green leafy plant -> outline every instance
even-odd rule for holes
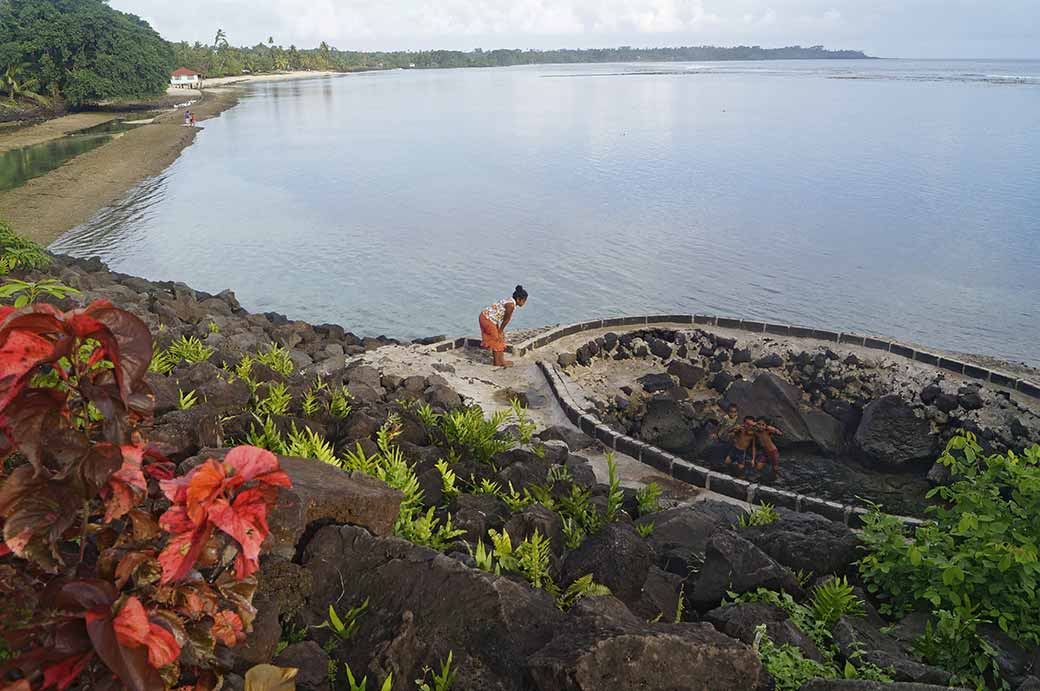
[[[148,368],[149,371],[165,375],[169,375],[178,363],[178,360],[176,359],[165,350],[153,350],[153,355]]]
[[[587,534],[583,526],[579,521],[567,516],[562,516],[561,521],[566,547],[571,550],[577,549],[583,543],[587,536]]]
[[[490,573],[500,574],[500,568],[495,559],[495,553],[493,549],[490,550],[484,545],[483,541],[478,539],[476,549],[470,548],[467,543],[467,548],[474,559],[477,568]]]
[[[586,574],[573,582],[557,596],[556,601],[557,607],[563,611],[567,611],[579,600],[585,597],[591,597],[611,595],[610,589],[604,585],[594,582],[592,574]]]
[[[980,689],[991,688],[995,683],[999,689],[1011,689],[1009,682],[1002,678],[998,660],[1000,654],[991,644],[979,635],[978,626],[989,622],[978,615],[978,607],[968,601],[954,611],[940,610],[934,613],[935,620],[927,622],[924,634],[914,642],[914,651],[922,659],[953,673],[952,684]]]
[[[809,605],[813,616],[816,620],[822,622],[826,628],[831,629],[842,616],[863,616],[865,612],[864,603],[855,593],[853,588],[848,582],[846,577],[828,579],[814,588]]]
[[[457,675],[456,671],[452,669],[453,661],[453,652],[449,651],[447,658],[440,663],[440,668],[439,672],[433,670],[428,667],[424,667],[422,678],[415,680],[417,691],[449,691],[453,685]],[[426,681],[428,676],[432,676],[431,682]]]
[[[43,268],[51,263],[51,259],[40,245],[18,235],[13,231],[8,223],[0,219],[0,270],[0,274],[5,274],[14,270],[27,270]]]
[[[484,478],[478,483],[470,482],[471,489],[470,493],[477,495],[488,495],[499,496],[502,492],[501,486],[498,482]]]
[[[325,622],[317,628],[327,628],[331,630],[340,641],[349,641],[353,636],[356,631],[359,617],[363,614],[368,607],[370,599],[366,598],[361,604],[350,609],[341,616],[337,612],[333,604],[329,603],[328,616]]]
[[[345,664],[345,669],[349,691],[368,691],[367,686],[367,675],[359,682],[357,682],[348,664]],[[386,677],[379,691],[391,691],[393,683],[393,674],[391,673]]]
[[[776,522],[781,517],[773,505],[768,503],[763,502],[753,509],[740,517],[739,522],[740,527],[764,526]]]
[[[514,398],[511,402],[511,412],[513,423],[518,427],[517,438],[520,443],[526,445],[531,443],[534,434],[537,429],[537,424],[532,421],[528,418],[528,410],[518,399]]]
[[[673,622],[677,624],[682,622],[685,605],[685,583],[681,583],[679,589],[676,611]]]
[[[620,486],[620,480],[617,471],[617,465],[615,461],[613,452],[607,453],[608,477],[608,487],[607,504],[605,516],[606,523],[610,523],[618,520],[621,512],[624,498],[623,492]]]
[[[435,464],[435,466],[441,476],[442,482],[442,493],[444,497],[449,498],[456,496],[460,491],[456,485],[457,479],[455,472],[451,469],[446,461],[442,459]]]
[[[653,533],[655,526],[654,522],[648,522],[644,523],[636,524],[636,529],[639,535],[645,538],[649,538]]]
[[[211,320],[207,326],[208,332],[212,334],[220,334],[220,329],[219,325],[215,322]]]
[[[863,518],[863,539],[867,552],[858,565],[867,589],[882,601],[881,612],[896,617],[914,609],[927,609],[937,621],[933,640],[942,641],[942,645],[923,645],[922,652],[933,655],[924,660],[949,665],[946,669],[958,675],[977,675],[979,661],[990,657],[970,623],[992,622],[1019,643],[1034,646],[1040,643],[1040,575],[1040,523],[1037,519],[1037,508],[1040,504],[1040,445],[1027,448],[1021,457],[1013,452],[985,456],[974,435],[967,433],[951,438],[938,462],[950,469],[953,483],[933,489],[928,496],[943,500],[927,509],[931,519],[907,532],[902,522],[883,513],[875,504]],[[972,650],[971,654],[942,656],[944,650]]]
[[[197,391],[190,391],[186,393],[178,389],[179,396],[178,407],[181,410],[187,410],[195,406],[198,402]]]
[[[430,547],[439,550],[443,550],[449,547],[457,537],[465,534],[465,530],[455,529],[452,524],[452,517],[448,515],[443,524],[434,515],[435,509],[431,506],[426,513],[422,513],[408,521],[401,523],[399,527],[395,529],[395,534],[414,543]]]
[[[662,489],[654,482],[650,482],[644,487],[636,491],[636,498],[640,517],[659,510],[658,501],[662,493]]]
[[[268,450],[279,455],[286,455],[288,449],[285,441],[273,418],[269,416],[260,416],[255,413],[253,414],[254,422],[250,422],[250,429],[245,440],[249,445]],[[259,430],[256,426],[256,422],[260,424]]]
[[[767,636],[765,623],[756,627],[753,646],[764,666],[775,681],[777,691],[797,691],[812,679],[836,679],[836,671],[820,662],[805,658],[799,649],[789,644],[777,645]]]
[[[295,366],[291,358],[289,350],[275,343],[269,343],[267,349],[256,354],[255,359],[257,363],[265,365],[278,374],[288,377],[293,373]]]
[[[56,279],[43,279],[39,281],[25,281],[14,279],[8,279],[0,288],[0,299],[9,299],[14,298],[13,303],[15,308],[20,308],[36,302],[42,295],[57,299],[62,299],[71,295],[79,295],[80,291],[64,284]]]
[[[168,354],[178,362],[183,361],[190,364],[204,361],[209,359],[214,353],[213,349],[204,345],[199,339],[194,336],[181,336],[170,345],[167,349]]]
[[[352,411],[354,399],[345,385],[331,392],[329,402],[329,413],[334,417],[342,419],[348,417]]]
[[[321,408],[321,403],[313,390],[308,389],[304,396],[303,400],[301,404],[301,409],[304,414],[310,416],[316,414]]]
[[[300,431],[293,422],[286,448],[285,455],[301,458],[312,458],[337,467],[341,466],[341,462],[336,456],[332,445],[323,437],[306,426]]]
[[[511,482],[508,483],[509,492],[501,492],[500,497],[507,506],[511,512],[515,513],[526,507],[535,503],[529,492],[521,493],[514,488]]]
[[[257,403],[255,412],[259,415],[272,416],[283,416],[287,414],[292,400],[292,396],[287,385],[281,382],[268,382],[266,396]]]

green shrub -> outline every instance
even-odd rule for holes
[[[868,589],[883,602],[882,612],[895,618],[915,609],[927,609],[937,619],[931,638],[942,644],[921,646],[927,662],[946,665],[946,669],[966,679],[975,679],[984,660],[987,667],[990,655],[974,630],[977,623],[993,623],[1015,640],[1030,647],[1040,644],[1040,564],[1038,557],[1040,534],[1040,446],[1034,445],[1020,457],[1012,452],[985,456],[971,433],[953,437],[938,461],[950,470],[955,482],[932,490],[928,497],[938,497],[943,503],[927,508],[931,519],[908,532],[902,522],[881,512],[878,506],[864,516],[863,539],[868,553],[858,565]]]
[[[213,349],[204,345],[199,339],[194,336],[182,336],[167,347],[167,353],[178,363],[182,361],[186,362],[190,364],[204,361],[209,359],[214,353]]]
[[[294,364],[290,356],[289,350],[275,343],[270,343],[266,350],[260,352],[255,355],[255,361],[268,367],[275,372],[283,376],[287,377],[291,375],[295,368]]]
[[[6,221],[0,220],[0,276],[15,270],[28,270],[42,268],[50,264],[51,260],[42,247],[36,243],[17,235]]]
[[[25,281],[14,279],[8,279],[0,288],[0,299],[8,299],[13,298],[13,306],[19,308],[35,303],[42,295],[58,299],[62,299],[71,295],[79,295],[80,291],[64,284],[55,279],[44,279],[37,281]]]
[[[281,382],[268,382],[266,396],[257,403],[255,412],[259,415],[270,416],[285,416],[288,412],[292,400],[292,396],[287,385]]]
[[[186,393],[179,389],[178,390],[179,395],[178,408],[181,410],[187,410],[195,406],[198,402],[197,391],[190,391]]]
[[[415,680],[417,691],[450,691],[456,679],[456,671],[452,669],[453,663],[453,652],[449,651],[447,658],[441,662],[439,672],[433,670],[428,667],[424,667],[422,678]],[[432,675],[432,684],[427,681],[427,677]]]
[[[740,517],[739,522],[740,527],[764,526],[776,522],[780,517],[774,506],[771,504],[763,502],[753,509]]]
[[[856,595],[852,586],[848,583],[847,577],[828,579],[813,589],[810,605],[814,619],[823,623],[830,630],[842,616],[863,616],[865,612],[864,603]]]
[[[639,489],[636,494],[636,498],[640,517],[659,510],[658,500],[662,494],[662,490],[655,482],[651,482],[644,487]]]

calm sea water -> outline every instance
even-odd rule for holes
[[[878,333],[941,347],[1040,362],[1040,62],[843,61],[549,66],[500,69],[377,73],[253,86],[237,107],[212,120],[173,166],[56,243],[53,249],[83,256],[99,255],[119,270],[155,279],[175,279],[213,293],[231,286],[247,308],[342,324],[356,332],[404,337],[474,333],[479,310],[523,282],[532,298],[515,322],[517,328],[626,313],[707,312]]]

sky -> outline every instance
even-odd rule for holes
[[[323,40],[342,50],[378,50],[532,48],[705,45],[759,45],[767,47],[822,44],[830,48],[859,49],[880,57],[937,58],[1040,58],[1040,0],[176,0],[111,0],[112,7],[144,17],[168,40],[211,43],[217,28],[223,28],[234,45],[253,45],[273,36],[277,44],[311,48]]]

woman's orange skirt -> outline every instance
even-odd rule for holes
[[[483,313],[481,313],[479,319],[482,338],[482,347],[493,352],[504,352],[506,349],[505,337],[503,331]]]

